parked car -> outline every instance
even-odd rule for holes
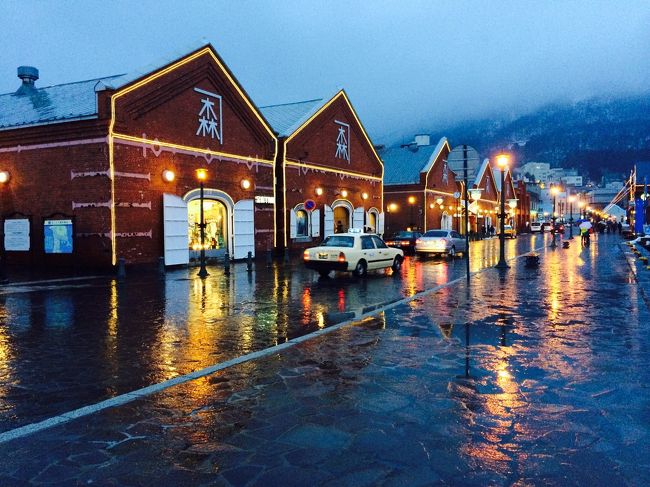
[[[556,223],[556,229],[557,233],[564,234],[565,228],[565,227],[564,223]]]
[[[530,225],[530,229],[531,233],[542,232],[542,222],[532,222]]]
[[[466,253],[466,247],[465,238],[457,232],[449,230],[443,230],[429,230],[416,240],[415,252],[421,255],[436,254],[443,254],[447,255],[451,258],[455,257],[458,253]]]
[[[543,232],[549,232],[552,230],[552,226],[551,222],[543,222],[542,225]]]
[[[512,225],[504,225],[504,233],[505,237],[512,238],[516,238],[516,231],[513,227]],[[500,235],[500,231],[499,229],[499,233]]]
[[[406,252],[415,252],[415,243],[418,238],[422,236],[421,232],[406,231],[402,231],[398,232],[388,239],[385,240],[386,244],[391,247],[400,248]]]
[[[362,233],[360,229],[351,229],[347,232],[331,235],[325,238],[319,246],[306,249],[303,254],[303,260],[306,267],[314,270],[324,277],[329,275],[331,271],[351,272],[358,277],[364,277],[369,270],[391,268],[397,273],[401,268],[404,254],[402,250],[390,247],[376,234]]]

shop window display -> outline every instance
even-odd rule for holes
[[[205,233],[204,244],[206,250],[221,250],[227,248],[227,211],[225,205],[219,201],[206,199],[203,203],[205,227]],[[189,249],[197,251],[201,249],[200,240],[200,200],[193,200],[188,203],[189,243]]]

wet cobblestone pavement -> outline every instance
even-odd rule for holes
[[[263,359],[237,366],[132,403],[0,445],[0,485],[124,485],[128,486],[261,485],[608,485],[650,485],[650,399],[648,394],[649,314],[618,239],[604,235],[587,248],[543,249],[540,269],[526,269],[520,259],[505,273],[490,269],[474,277],[471,285],[457,284]]]
[[[49,282],[38,285],[15,284],[0,288],[0,433],[90,404],[173,378],[248,353],[264,349],[330,325],[349,313],[358,313],[366,307],[405,297],[465,274],[465,262],[461,259],[450,261],[435,259],[421,260],[409,257],[400,276],[394,278],[376,273],[361,281],[345,275],[322,281],[315,272],[305,270],[300,263],[267,269],[264,263],[257,263],[258,270],[249,274],[244,264],[234,264],[230,276],[225,276],[222,268],[210,267],[210,278],[203,281],[196,277],[197,268],[170,271],[163,280],[156,274],[130,274],[124,282],[103,279],[77,280],[60,283]],[[471,263],[474,270],[493,265],[498,257],[498,240],[475,242]],[[508,255],[525,252],[542,244],[542,238],[526,236],[507,243]]]

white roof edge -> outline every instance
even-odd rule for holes
[[[420,172],[422,173],[426,173],[430,170],[438,156],[442,150],[445,144],[448,144],[448,141],[446,137],[442,137],[439,141],[434,150],[428,162]]]
[[[473,185],[478,186],[488,165],[491,169],[491,167],[489,163],[489,158],[485,158],[478,172],[475,181]]]
[[[32,123],[18,125],[4,126],[0,126],[0,131],[5,131],[30,127],[50,125],[69,122],[80,121],[93,119],[97,119],[98,115],[96,114],[84,115],[71,118],[63,118],[54,120],[50,120]]]

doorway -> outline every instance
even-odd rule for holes
[[[214,199],[203,199],[203,206],[205,227],[204,244],[206,257],[212,259],[223,259],[226,251],[228,248],[229,236],[228,213],[226,205],[221,201]],[[201,248],[200,237],[200,199],[194,199],[188,202],[188,243],[190,255],[190,262],[200,259],[199,258]]]

